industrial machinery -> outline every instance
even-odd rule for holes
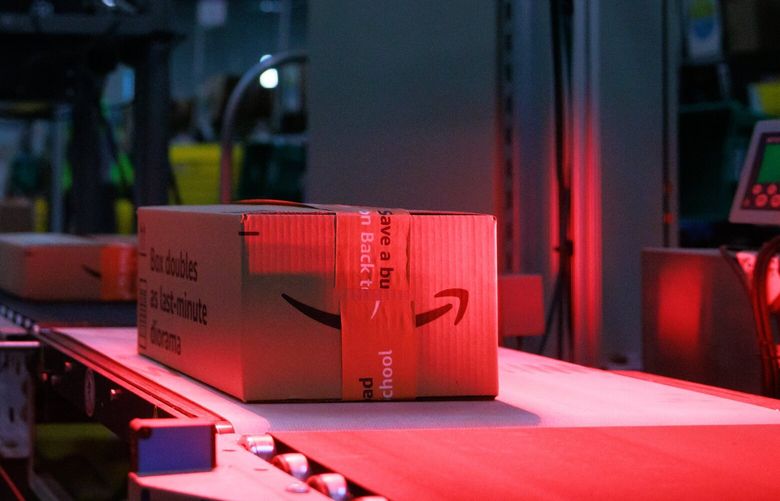
[[[772,225],[776,226],[780,225],[780,120],[766,120],[758,123],[754,130],[742,171],[739,184],[732,204],[729,221],[736,223],[742,223]]]
[[[0,433],[3,476],[12,480],[11,494],[59,498],[201,499],[394,499],[443,499],[629,496],[745,495],[745,489],[768,496],[779,494],[771,461],[780,441],[780,401],[637,373],[612,373],[507,349],[499,350],[500,394],[496,400],[465,400],[370,403],[243,403],[137,354],[135,327],[88,327],[37,322],[47,305],[29,305],[3,296],[6,335],[0,343],[0,403]],[[79,421],[106,428],[109,440],[83,442],[81,454],[92,457],[100,448],[114,458],[111,468],[123,470],[127,488],[102,485],[74,491],[58,487],[58,472],[71,464],[68,474],[85,482],[100,475],[76,473],[90,462],[58,461],[34,442],[48,439],[48,421],[65,418],[69,437],[81,436]]]
[[[134,200],[136,206],[166,203],[170,183],[167,153],[168,139],[167,117],[170,98],[169,57],[175,35],[170,26],[171,7],[168,1],[126,0],[74,0],[60,1],[38,0],[14,0],[0,4],[0,44],[8,48],[0,62],[0,114],[28,118],[32,112],[37,117],[51,118],[56,122],[66,122],[68,117],[73,124],[72,149],[69,159],[73,169],[71,207],[73,215],[72,227],[78,233],[111,232],[111,224],[102,218],[113,210],[105,194],[100,148],[101,122],[100,100],[104,79],[120,62],[134,68],[134,93],[133,118],[135,130],[132,152],[136,170]],[[63,195],[57,170],[63,168],[65,148],[62,144],[53,160],[55,171],[52,177],[52,218],[61,208]]]
[[[38,497],[47,499],[128,497],[132,500],[181,499],[444,499],[743,498],[778,498],[780,489],[773,466],[780,443],[780,404],[778,400],[636,372],[610,372],[512,350],[498,349],[499,395],[495,400],[429,400],[388,402],[242,402],[137,353],[134,305],[34,303],[0,295],[0,315],[4,320],[0,342],[0,498]],[[75,455],[60,454],[60,436],[72,440],[83,437]],[[117,487],[104,475],[87,469],[98,465],[111,470],[124,481]],[[62,426],[66,430],[55,437],[50,427]]]
[[[646,371],[773,397],[780,395],[780,373],[778,369],[777,343],[772,324],[777,315],[780,284],[777,253],[780,249],[780,239],[775,237],[764,244],[759,251],[747,248],[693,249],[650,248],[643,251],[643,291],[644,366]],[[730,219],[732,223],[759,225],[770,228],[780,226],[780,119],[757,122],[754,129],[731,208]]]

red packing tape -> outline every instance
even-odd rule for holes
[[[409,288],[408,249],[411,217],[407,211],[365,208],[354,212],[338,213],[336,218],[336,287],[340,295],[342,330],[342,398],[346,400],[386,400],[411,399],[417,397],[417,346],[414,329],[414,315]]]

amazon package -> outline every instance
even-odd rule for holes
[[[494,397],[497,393],[497,288],[495,218],[489,215],[318,205],[266,205],[261,203],[240,205],[142,207],[138,212],[138,351],[143,354],[245,401],[304,400],[382,401],[437,397]]]
[[[0,233],[0,290],[25,299],[45,301],[134,301],[136,281],[136,245],[128,237],[110,236],[83,237],[56,233]]]

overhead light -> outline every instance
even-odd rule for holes
[[[260,85],[264,88],[268,89],[272,89],[277,87],[278,83],[278,74],[277,70],[272,68],[265,71],[260,75],[259,80]],[[266,54],[260,57],[261,62],[271,57],[271,54]]]
[[[268,69],[261,74],[259,78],[259,82],[261,86],[267,89],[272,89],[278,86],[278,73],[276,69]]]

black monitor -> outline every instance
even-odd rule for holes
[[[780,120],[765,120],[757,123],[754,129],[747,155],[743,166],[737,191],[732,204],[729,220],[734,223],[742,223],[780,226]]]

